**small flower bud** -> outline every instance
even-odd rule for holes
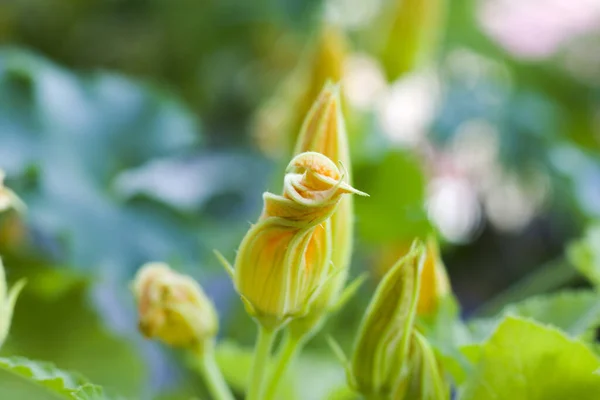
[[[419,290],[420,274],[424,258],[424,249],[422,244],[416,244],[410,252],[396,263],[379,284],[363,318],[358,336],[355,345],[349,373],[349,379],[351,386],[368,398],[391,398],[392,392],[402,377],[403,372],[407,368],[409,357],[410,341],[412,334]]]
[[[18,211],[21,211],[25,209],[25,205],[15,193],[4,185],[5,174],[3,170],[0,169],[0,212],[6,211],[11,208],[13,208]]]
[[[8,336],[15,304],[18,297],[25,284],[25,280],[18,281],[11,289],[7,291],[7,286],[4,269],[1,259],[0,262],[0,348]]]
[[[421,275],[421,286],[417,308],[418,315],[431,315],[436,312],[440,303],[450,292],[450,284],[445,267],[439,253],[439,246],[435,238],[430,237],[427,242],[426,256]]]
[[[284,195],[264,194],[264,208],[258,223],[251,228],[241,243],[235,262],[234,281],[237,290],[246,304],[248,312],[259,320],[263,326],[275,327],[294,317],[304,315],[330,276],[331,250],[331,217],[344,194],[364,194],[346,183],[342,174],[334,162],[320,153],[306,152],[294,157],[288,167],[284,180]]]
[[[190,277],[176,272],[163,263],[148,263],[140,268],[135,277],[132,288],[138,304],[139,320],[139,328],[143,335],[149,338],[156,338],[173,347],[202,347],[207,340],[211,340],[216,336],[218,329],[218,318],[213,305],[207,297],[198,283]]]

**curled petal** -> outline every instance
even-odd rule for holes
[[[306,313],[326,282],[331,270],[331,218],[344,194],[360,193],[343,180],[344,175],[332,161],[320,153],[308,152],[297,156],[291,161],[284,179],[284,195],[264,194],[264,209],[258,223],[251,228],[242,242],[236,258],[234,281],[238,291],[248,306],[248,311],[266,325],[274,325]]]

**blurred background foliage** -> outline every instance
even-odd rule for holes
[[[357,238],[352,274],[370,271],[375,279],[324,329],[347,343],[377,276],[405,251],[413,237],[435,230],[445,243],[443,253],[453,286],[466,312],[485,314],[525,295],[584,283],[568,266],[572,262],[587,275],[596,237],[589,233],[589,248],[573,248],[565,259],[565,246],[600,215],[600,6],[592,1],[444,0],[283,0],[275,1],[5,0],[0,3],[0,167],[7,171],[7,185],[21,195],[29,209],[24,219],[12,212],[0,218],[0,250],[11,282],[24,276],[30,281],[16,309],[14,327],[4,352],[53,362],[131,398],[186,398],[202,389],[177,356],[139,338],[128,281],[141,263],[160,259],[197,278],[216,303],[222,317],[222,335],[248,345],[255,331],[211,252],[217,247],[230,259],[249,224],[259,214],[263,190],[278,191],[280,174],[306,111],[326,80],[341,81],[354,165],[355,186],[372,196],[356,200]],[[313,361],[303,360],[299,368],[329,384],[306,387],[303,399],[314,399],[345,378],[319,337],[313,345]],[[238,364],[237,347],[228,343],[220,356],[223,363]],[[19,390],[19,384],[0,374],[3,390]],[[525,275],[524,285],[511,286]]]

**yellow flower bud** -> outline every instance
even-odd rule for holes
[[[424,257],[424,249],[422,244],[416,244],[410,252],[398,262],[386,275],[378,286],[375,294],[369,305],[361,324],[360,331],[355,343],[354,350],[349,372],[349,382],[359,392],[369,398],[389,398],[401,379],[407,367],[409,358],[410,341],[412,334],[419,289],[420,275]]]
[[[335,161],[339,161],[348,170],[344,178],[346,183],[351,184],[351,178],[350,174],[351,166],[347,134],[341,108],[339,86],[327,82],[306,117],[299,135],[295,150],[296,154],[307,151],[316,151]],[[345,196],[340,201],[338,207],[330,219],[332,249],[330,269],[337,270],[335,277],[328,282],[315,300],[307,316],[290,322],[290,331],[296,336],[300,337],[314,328],[321,320],[333,303],[337,300],[347,278],[352,249],[354,221],[352,196]]]
[[[333,26],[323,26],[311,49],[301,61],[300,65],[288,76],[274,95],[259,109],[255,119],[253,129],[255,138],[260,149],[265,153],[275,157],[289,154],[298,136],[302,136],[303,126],[309,118],[305,115],[315,109],[314,100],[328,81],[338,81],[342,79],[343,64],[346,56],[346,42],[342,31]],[[325,154],[335,162],[346,160],[336,158],[316,147],[305,147],[300,151],[316,151]]]
[[[292,159],[285,174],[283,195],[276,195],[268,192],[264,194],[264,208],[258,223],[251,228],[241,243],[236,259],[234,273],[234,282],[237,290],[246,304],[248,312],[259,320],[263,326],[273,328],[279,326],[291,318],[304,315],[330,276],[331,238],[331,217],[345,193],[364,194],[346,183],[343,175],[334,162],[320,153],[308,152],[297,155]]]
[[[421,288],[418,301],[417,312],[420,315],[433,315],[437,310],[441,300],[450,294],[450,284],[445,267],[439,253],[439,246],[435,238],[430,237],[427,242],[427,247],[426,256],[421,276]]]
[[[443,262],[440,256],[438,242],[432,235],[427,241],[426,254],[423,269],[421,275],[421,280],[419,298],[417,308],[417,314],[423,316],[429,316],[435,314],[442,300],[451,293],[451,289],[449,279]],[[379,257],[376,268],[377,275],[382,276],[389,268],[390,260],[395,259],[407,253],[409,247],[407,242],[394,242],[396,243],[384,245],[379,251]]]
[[[438,43],[446,10],[445,0],[394,0],[384,7],[377,22],[373,39],[379,49],[379,56],[389,81],[396,79],[418,67],[425,62],[429,61]]]
[[[25,281],[24,279],[17,282],[11,289],[7,291],[7,286],[4,269],[1,259],[0,262],[0,348],[8,336],[11,323],[14,307],[19,294],[25,285]]]
[[[203,346],[205,342],[214,338],[218,330],[218,318],[213,305],[207,297],[198,283],[191,277],[177,273],[162,263],[148,263],[140,268],[133,282],[133,291],[138,303],[139,321],[140,331],[148,338],[156,338],[171,346],[191,348]]]

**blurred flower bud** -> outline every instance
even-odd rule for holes
[[[295,149],[296,154],[307,151],[312,151],[321,153],[334,161],[338,161],[348,170],[344,178],[346,183],[351,184],[351,163],[347,136],[341,106],[339,90],[339,86],[327,82],[305,118]],[[331,239],[332,245],[330,270],[337,270],[336,274],[324,287],[313,303],[307,316],[295,320],[290,323],[290,330],[295,336],[300,337],[309,332],[321,321],[328,310],[337,299],[347,278],[352,249],[354,221],[352,196],[344,196],[340,201],[337,209],[331,217]]]
[[[268,192],[264,194],[264,209],[258,223],[251,228],[241,243],[235,262],[234,283],[248,310],[264,327],[277,327],[290,318],[305,315],[331,275],[331,217],[345,193],[363,194],[349,185],[335,163],[321,153],[305,152],[294,157],[288,167],[284,180],[284,195],[276,195]]]
[[[381,8],[380,18],[373,26],[373,41],[378,49],[379,57],[390,82],[413,70],[431,57],[438,43],[442,29],[445,12],[445,0],[394,0],[388,5]]]
[[[274,157],[288,155],[295,143],[307,114],[313,105],[314,100],[320,93],[325,83],[331,80],[336,82],[342,79],[343,62],[346,54],[346,43],[342,32],[334,26],[324,26],[312,48],[306,55],[298,67],[281,85],[273,97],[260,107],[256,116],[253,129],[258,146],[264,153]],[[320,151],[315,148],[304,148],[303,151]],[[339,161],[326,153],[323,153],[336,162]]]
[[[417,315],[427,316],[435,314],[441,301],[451,293],[451,289],[449,279],[444,265],[439,253],[439,246],[437,241],[432,235],[427,241],[425,260],[421,274],[420,290],[417,308]],[[391,244],[386,244],[379,249],[375,271],[378,276],[384,276],[389,269],[390,261],[407,253],[410,247],[406,242],[402,241]]]
[[[349,382],[352,387],[367,398],[391,398],[392,393],[399,383],[409,363],[410,341],[412,334],[419,290],[420,273],[424,259],[424,246],[416,242],[411,251],[396,263],[379,284],[363,318],[355,345],[349,372]]]
[[[441,300],[450,294],[450,284],[446,270],[439,253],[439,246],[435,237],[430,237],[427,242],[426,256],[421,276],[421,281],[420,290],[417,308],[418,315],[433,315],[437,310]]]
[[[374,248],[374,261],[372,265],[372,270],[377,279],[381,279],[395,264],[397,260],[407,254],[410,250],[412,246],[412,241],[408,240],[397,240],[392,242],[382,244]]]
[[[201,348],[206,342],[214,338],[218,330],[218,317],[212,303],[207,297],[198,283],[191,277],[177,273],[162,263],[148,263],[141,267],[135,277],[132,288],[138,304],[139,320],[139,330],[148,338],[157,338],[170,346],[191,348],[196,347]]]
[[[7,286],[4,269],[1,259],[0,262],[0,348],[8,336],[15,304],[18,297],[25,284],[25,280],[24,279],[17,282],[11,289],[7,291]]]
[[[25,209],[25,205],[13,191],[6,187],[4,185],[5,174],[3,170],[0,169],[0,212],[13,208],[18,211],[21,211]]]
[[[449,389],[445,381],[439,364],[435,356],[434,352],[426,338],[414,330],[411,341],[410,366],[394,391],[393,400],[412,400],[416,399],[425,400],[450,400],[450,395]]]

